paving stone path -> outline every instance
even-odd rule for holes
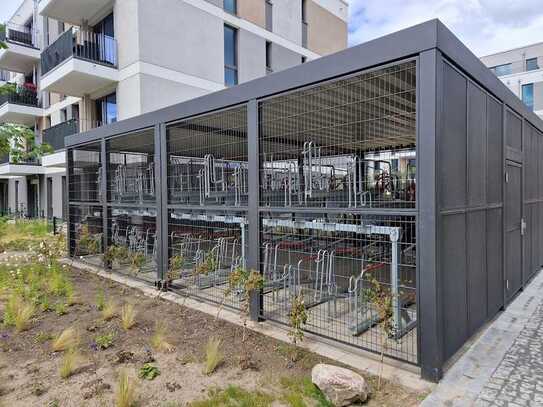
[[[500,406],[514,407],[529,406],[543,406],[543,304],[540,304],[516,339],[491,377],[484,387],[477,400],[476,405],[481,407]]]

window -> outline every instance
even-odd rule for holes
[[[307,62],[307,58],[306,56],[302,56],[301,59],[301,63],[303,64]]]
[[[522,85],[522,100],[526,105],[529,109],[533,111],[534,107],[534,99],[533,86],[533,82],[532,84],[528,84]]]
[[[224,49],[225,71],[225,86],[232,86],[237,85],[238,81],[237,54],[237,31],[235,28],[225,25],[224,28]]]
[[[62,21],[58,21],[58,33],[59,37],[63,32],[64,34],[65,28],[65,23]]]
[[[65,108],[60,110],[60,123],[66,122],[67,120],[67,108],[66,110]]]
[[[266,41],[266,57],[265,55],[266,61],[266,69],[268,73],[269,73],[273,72],[272,65],[272,43],[268,41]]]
[[[532,58],[526,59],[526,71],[530,71],[537,70],[539,69],[537,56],[536,58]]]
[[[228,12],[235,15],[236,13],[237,15],[237,1],[235,0],[224,0],[223,3],[223,9]]]
[[[96,100],[96,107],[97,119],[100,123],[98,125],[104,124],[104,125],[113,123],[117,121],[116,93],[113,93],[100,99]]]
[[[490,68],[498,77],[501,76],[508,75],[512,73],[512,65],[513,64],[509,63],[508,64],[504,64],[500,65]]]
[[[302,0],[302,22],[307,22],[307,7],[306,0]]]
[[[270,0],[266,0],[265,3],[265,14],[266,26],[266,30],[271,31],[269,32],[273,31],[273,5],[271,1]]]

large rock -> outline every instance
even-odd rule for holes
[[[363,402],[367,399],[369,390],[365,379],[360,375],[350,370],[332,365],[322,364],[318,364],[312,368],[312,381],[325,395],[331,403],[338,407],[347,406],[355,402]]]

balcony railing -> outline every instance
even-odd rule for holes
[[[29,165],[40,165],[40,161],[37,159],[32,159],[20,160],[16,162],[9,154],[5,154],[5,155],[0,156],[0,165],[4,164],[8,164]]]
[[[86,60],[108,66],[117,67],[117,43],[114,38],[103,34],[69,29],[64,33],[52,44],[41,53],[41,60],[42,74],[46,74],[66,60],[72,57],[79,59]]]
[[[26,46],[35,47],[33,39],[33,33],[31,27],[18,25],[11,23],[5,23],[5,32],[0,32],[0,40]]]
[[[75,134],[79,132],[79,123],[76,119],[72,119],[51,127],[43,131],[43,142],[48,144],[56,151],[63,149],[65,145],[64,141],[65,137]]]
[[[27,106],[38,107],[38,99],[36,90],[23,86],[17,86],[13,85],[13,89],[8,90],[0,94],[0,107],[6,103],[10,103]]]

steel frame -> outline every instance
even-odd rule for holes
[[[261,263],[260,252],[261,214],[314,213],[315,208],[269,208],[260,206],[259,148],[259,102],[278,94],[296,90],[357,73],[370,71],[406,61],[417,60],[417,176],[417,196],[415,209],[394,208],[390,209],[352,208],[351,213],[365,215],[411,215],[416,217],[417,249],[417,313],[418,362],[423,377],[436,382],[442,377],[443,368],[447,361],[444,355],[444,295],[443,276],[440,271],[441,258],[440,243],[442,225],[440,219],[438,196],[440,191],[438,182],[437,141],[442,122],[441,107],[443,96],[443,60],[447,60],[501,103],[539,131],[543,133],[543,122],[529,110],[437,19],[419,25],[282,72],[154,112],[71,136],[66,138],[67,158],[70,150],[94,142],[101,142],[102,170],[100,182],[100,202],[88,205],[102,206],[104,217],[103,228],[107,231],[107,213],[114,204],[107,204],[106,139],[150,128],[154,129],[157,223],[158,253],[157,285],[163,289],[167,270],[168,238],[168,209],[202,210],[188,205],[169,205],[167,201],[167,161],[166,124],[235,106],[245,105],[247,110],[248,168],[248,207],[204,207],[208,211],[215,210],[245,212],[248,230],[247,255],[247,268],[259,269]],[[261,317],[262,297],[262,293],[252,297],[250,307],[252,319],[257,320]],[[69,218],[68,243],[74,232]],[[344,209],[329,209],[329,213],[342,213]],[[70,205],[87,205],[83,202],[70,201]],[[71,182],[67,170],[67,186]],[[104,247],[109,243],[104,237]]]

